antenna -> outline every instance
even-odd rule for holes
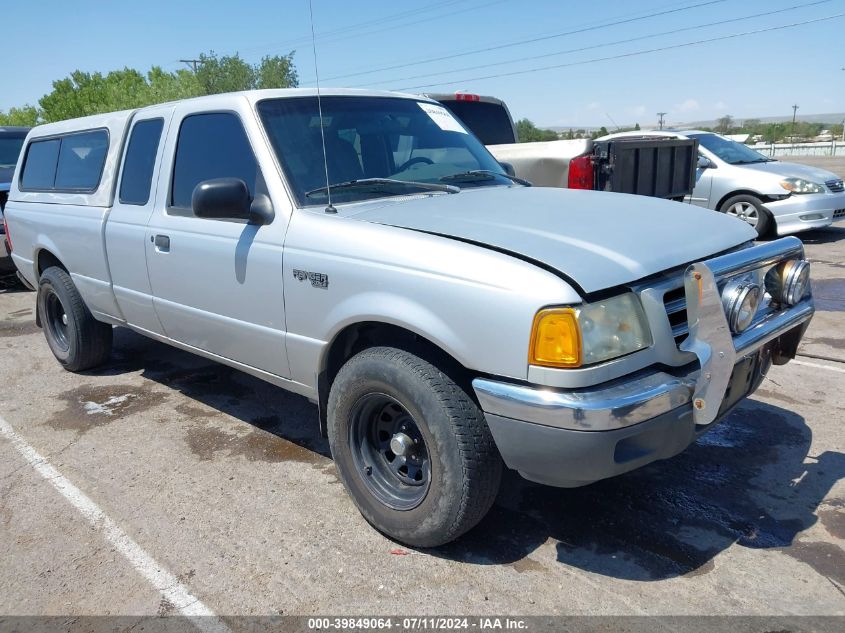
[[[321,103],[321,96],[319,76],[317,54],[314,27],[312,0],[308,0],[311,31],[312,46],[315,68],[316,86],[321,138],[326,183],[326,187],[328,202],[325,212],[334,214],[338,212],[332,204],[331,197],[331,189],[328,172],[324,125]]]
[[[607,117],[616,128],[617,133],[621,129],[618,125],[609,114],[610,113],[605,113]]]

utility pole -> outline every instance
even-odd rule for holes
[[[193,72],[195,73],[197,72],[198,64],[202,63],[203,60],[199,59],[180,59],[179,62],[185,63],[192,67]]]
[[[664,116],[669,113],[665,112],[659,112],[657,113],[658,119],[659,129],[662,130],[664,126]]]
[[[795,141],[795,132],[796,114],[799,107],[797,104],[792,106],[793,111],[793,115],[791,129],[791,141],[794,147]]]

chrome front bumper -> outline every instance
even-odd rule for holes
[[[694,390],[697,371],[692,375],[680,378],[662,372],[650,373],[632,379],[630,376],[599,388],[559,391],[478,378],[472,383],[484,412],[508,418],[564,429],[588,431],[612,430],[636,424],[658,416],[690,402]]]
[[[509,419],[562,429],[584,431],[607,431],[631,426],[659,416],[693,402],[695,425],[707,425],[717,419],[735,364],[786,334],[797,330],[799,335],[814,313],[813,301],[811,297],[788,309],[768,314],[740,335],[731,336],[716,279],[746,272],[787,258],[803,257],[803,246],[797,238],[785,238],[690,265],[685,273],[685,287],[690,334],[681,345],[681,350],[695,353],[701,366],[676,375],[661,371],[641,372],[595,387],[573,390],[558,390],[477,377],[472,383],[482,409],[485,413]],[[774,351],[784,360],[794,355],[799,337],[795,335]]]

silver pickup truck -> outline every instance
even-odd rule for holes
[[[71,372],[90,369],[108,361],[114,326],[121,326],[247,372],[317,402],[319,431],[327,435],[340,477],[366,520],[401,543],[425,547],[450,542],[480,521],[495,499],[504,465],[532,480],[556,486],[581,486],[678,454],[757,387],[771,364],[789,361],[814,311],[802,242],[792,237],[755,246],[751,227],[710,211],[645,197],[524,186],[514,182],[476,138],[442,106],[423,97],[366,91],[294,89],[226,94],[40,126],[29,133],[5,209],[15,265],[37,291],[37,320],[56,359]]]

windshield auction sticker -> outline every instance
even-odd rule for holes
[[[417,102],[420,107],[442,130],[458,132],[466,134],[467,132],[449,111],[445,107],[429,103]]]

